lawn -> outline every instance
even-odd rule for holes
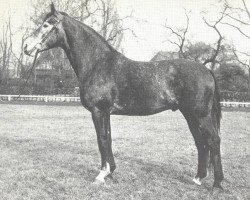
[[[114,180],[108,179],[105,185],[98,186],[91,184],[98,172],[100,164],[100,158],[94,129],[89,112],[79,106],[33,105],[22,105],[0,104],[0,199],[10,200],[15,199],[94,199],[98,200],[113,199],[171,199],[248,199],[250,173],[250,153],[249,149],[250,143],[250,112],[231,110],[223,113],[221,132],[222,142],[222,156],[225,178],[223,182],[224,191],[217,194],[212,193],[213,176],[211,176],[205,180],[202,186],[197,186],[191,181],[196,173],[197,163],[197,152],[193,140],[186,123],[180,112],[167,111],[153,116],[145,117],[111,116],[113,143],[113,149],[118,169],[114,173]]]

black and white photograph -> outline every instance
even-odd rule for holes
[[[250,28],[250,0],[0,0],[0,200],[214,200],[246,200],[250,198]]]

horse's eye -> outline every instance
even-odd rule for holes
[[[44,24],[43,27],[46,28],[49,26],[46,24]]]

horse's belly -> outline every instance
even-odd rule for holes
[[[163,111],[166,110],[170,109],[170,108],[166,106],[163,106],[159,107],[150,108],[134,107],[124,107],[121,109],[116,109],[116,108],[111,110],[111,114],[118,115],[122,115],[139,116],[152,115]]]
[[[132,115],[136,116],[150,115],[158,113],[168,109],[177,110],[178,108],[177,102],[174,100],[170,100],[165,98],[161,98],[157,97],[159,98],[155,98],[139,99],[130,99],[127,103],[119,104],[115,104],[111,110],[112,111],[111,114],[124,115]]]

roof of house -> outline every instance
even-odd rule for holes
[[[179,58],[179,53],[177,52],[170,52],[164,51],[160,51],[150,60],[153,61],[158,61],[171,59],[175,59]]]

